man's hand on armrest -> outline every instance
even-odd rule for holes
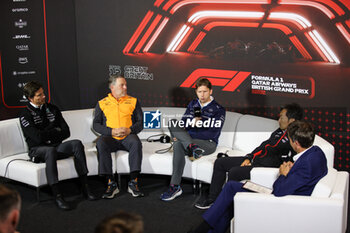
[[[251,166],[251,163],[249,159],[245,159],[240,166]]]

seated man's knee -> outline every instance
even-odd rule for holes
[[[244,180],[249,178],[248,176],[247,178],[247,173],[250,174],[248,171],[246,171],[244,167],[234,167],[230,169],[228,173],[228,180],[237,181],[239,181]]]
[[[96,143],[96,148],[98,149],[102,149],[108,147],[108,144],[106,142],[106,137],[100,136],[102,137],[99,137]]]
[[[168,127],[171,133],[171,131],[177,129],[178,127],[178,122],[177,124],[178,120],[176,119],[170,119],[168,123]]]
[[[128,136],[131,143],[131,147],[133,147],[137,148],[142,149],[142,145],[141,141],[138,136],[134,134],[131,134]]]
[[[179,141],[174,141],[173,146],[173,150],[176,150],[183,149],[183,146],[181,142]]]
[[[84,147],[81,141],[77,139],[73,139],[75,140],[71,140],[71,141],[73,148],[78,149],[84,149]]]
[[[237,181],[231,181],[233,180],[229,181],[225,184],[224,188],[228,190],[236,190],[241,188],[243,184],[242,183]]]
[[[224,157],[222,157],[217,159],[216,159],[214,163],[214,169],[220,169],[225,162]]]
[[[54,147],[47,147],[45,148],[46,150],[45,157],[45,161],[52,160],[56,161],[57,159],[57,149]]]

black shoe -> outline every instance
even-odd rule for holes
[[[199,209],[209,209],[212,205],[214,202],[214,200],[210,198],[207,198],[203,200],[199,200],[197,203],[196,202],[194,206]]]
[[[119,190],[117,184],[113,181],[109,183],[108,182],[108,186],[107,189],[103,195],[102,194],[102,198],[106,199],[110,199],[114,198],[115,195],[119,193]]]
[[[85,186],[84,186],[82,191],[83,195],[85,198],[86,199],[90,201],[98,200],[98,197],[92,193],[87,185]]]
[[[72,208],[64,199],[62,195],[60,194],[58,194],[55,198],[55,202],[58,207],[59,208],[63,210],[71,210]]]
[[[138,185],[137,179],[133,180],[132,180],[128,182],[128,192],[132,194],[133,197],[144,197],[144,193],[143,193],[139,190]]]

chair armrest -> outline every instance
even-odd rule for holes
[[[253,182],[269,188],[272,188],[273,184],[278,177],[279,175],[279,169],[277,168],[255,167],[257,168],[253,168],[250,173],[251,177],[251,181]]]
[[[325,154],[327,160],[327,164],[328,168],[333,168],[334,162],[334,158],[335,150],[333,145],[321,137],[317,135],[315,135],[314,145],[316,145],[320,147]]]
[[[337,179],[332,191],[330,198],[335,199],[343,200],[344,201],[343,208],[343,226],[344,232],[347,227],[348,219],[348,207],[349,187],[349,173],[344,171],[341,171],[337,173]]]
[[[265,233],[297,233],[327,233],[331,232],[336,233],[341,233],[345,232],[342,222],[343,206],[344,202],[340,200],[328,198],[316,198],[308,196],[296,196],[292,195],[281,197],[276,197],[272,195],[253,193],[237,193],[234,199],[234,211],[235,215],[234,224],[234,233],[254,232]]]

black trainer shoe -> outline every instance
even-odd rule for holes
[[[102,198],[107,199],[111,199],[115,197],[115,195],[119,193],[119,190],[117,184],[115,182],[112,182],[108,183],[108,186],[106,191],[102,196]]]
[[[59,208],[63,210],[71,210],[72,208],[70,204],[66,202],[61,194],[58,194],[55,198],[55,202],[58,207]]]
[[[143,197],[144,195],[144,193],[143,193],[139,190],[138,185],[137,179],[133,180],[132,180],[128,182],[128,192],[132,194],[133,197]]]
[[[196,202],[194,206],[199,209],[209,209],[212,205],[214,202],[214,200],[210,198],[207,198],[203,200],[199,200],[197,203]]]

